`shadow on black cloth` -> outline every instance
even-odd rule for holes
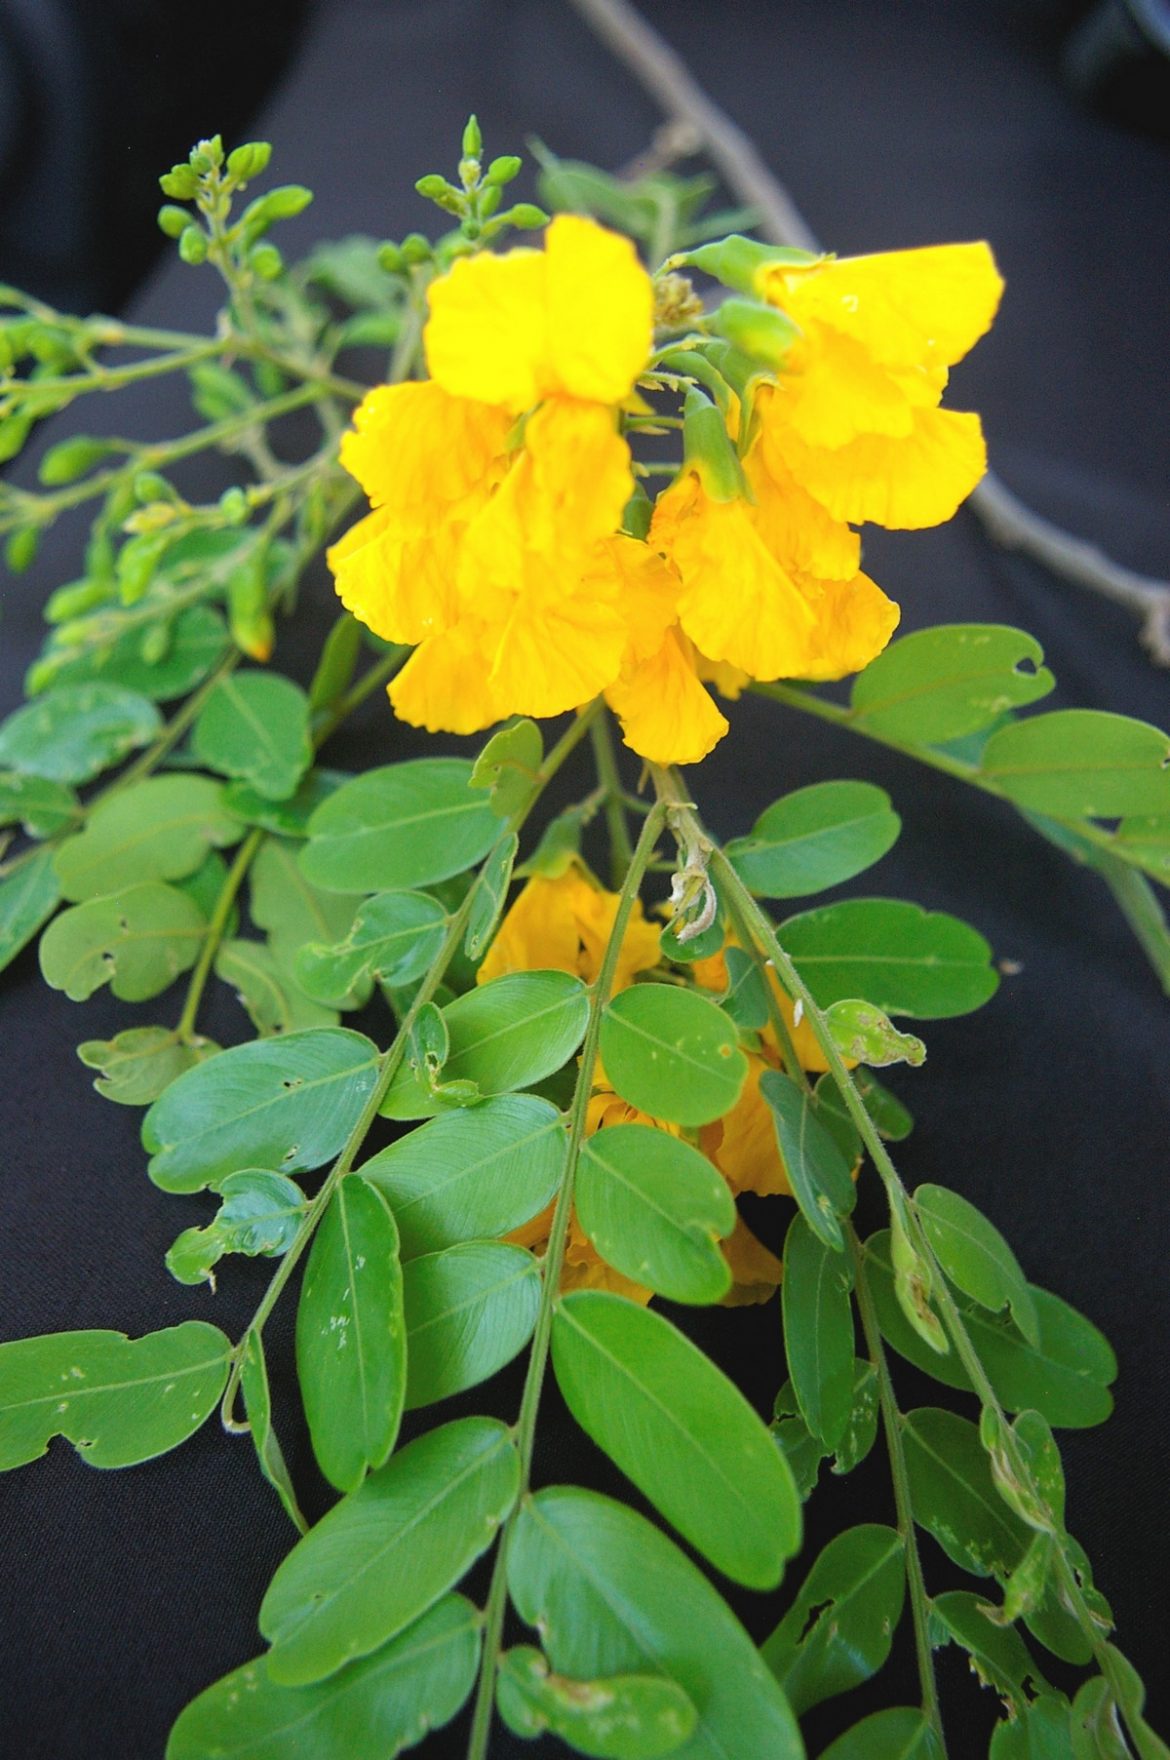
[[[1163,150],[1081,113],[1057,84],[1054,39],[1042,16],[1009,4],[742,4],[716,11],[693,0],[647,8],[785,177],[819,233],[843,252],[988,236],[1007,275],[1008,293],[997,329],[964,368],[954,401],[983,411],[997,467],[1013,488],[1141,568],[1165,570],[1170,534],[1163,498],[1168,455],[1163,300],[1170,273]],[[717,831],[740,831],[779,792],[821,777],[863,775],[889,788],[906,821],[902,842],[865,886],[968,917],[1020,971],[978,1017],[929,1026],[926,1070],[894,1080],[919,1121],[900,1158],[908,1181],[944,1180],[1002,1223],[1032,1278],[1070,1297],[1112,1338],[1121,1358],[1117,1416],[1101,1431],[1064,1435],[1072,1529],[1087,1545],[1118,1616],[1119,1642],[1152,1684],[1161,1676],[1170,1541],[1163,1516],[1167,1386],[1167,1003],[1100,885],[1037,840],[1010,812],[899,759],[756,701],[734,711],[733,733],[694,780]],[[93,1473],[61,1442],[2,1486],[7,1562],[0,1598],[4,1648],[0,1751],[18,1760],[156,1760],[172,1717],[196,1691],[258,1650],[255,1610],[292,1535],[247,1446],[208,1426],[178,1453],[125,1474]],[[510,151],[535,132],[563,152],[617,166],[644,146],[659,117],[564,8],[535,0],[476,4],[338,0],[321,14],[284,89],[257,127],[277,144],[276,174],[318,191],[298,235],[400,234],[427,220],[409,186],[419,172],[450,166],[467,111],[479,110],[491,152]],[[136,1113],[95,1099],[72,1047],[125,1023],[125,1011],[98,998],[80,1011],[42,987],[29,953],[10,974],[4,993],[2,1336],[98,1325],[141,1333],[200,1313],[238,1332],[267,1278],[263,1263],[232,1265],[215,1297],[178,1288],[163,1270],[162,1253],[194,1212],[145,1181]],[[1054,703],[1116,709],[1165,723],[1170,690],[1144,659],[1128,617],[989,548],[968,515],[941,532],[868,542],[867,566],[904,606],[905,624],[982,619],[1018,623],[1039,636],[1061,684]],[[762,1411],[784,1375],[775,1307],[690,1320],[714,1355],[737,1364]],[[75,572],[76,535],[58,531],[33,575],[8,591],[2,705],[15,706],[46,591]],[[841,1523],[892,1516],[880,1448],[865,1469],[813,1499],[808,1553]],[[551,1396],[537,1474],[615,1488],[615,1476],[556,1406]],[[288,1312],[273,1331],[275,1400],[290,1463],[315,1515],[325,1505],[295,1413]],[[952,1651],[939,1659],[960,1755],[983,1753],[994,1705]],[[167,269],[133,308],[141,319],[193,325],[212,311],[210,276]],[[358,767],[419,748],[375,703],[336,743],[336,763]],[[812,1750],[873,1705],[916,1698],[905,1622],[895,1671],[875,1699],[859,1692],[809,1720]],[[306,677],[332,604],[320,570],[279,658]],[[142,434],[179,431],[181,388],[156,384],[121,402]],[[730,1595],[757,1638],[775,1623],[778,1598]],[[457,1404],[515,1406],[517,1373]],[[929,1543],[924,1558],[932,1586],[954,1587],[958,1576]],[[462,1752],[460,1722],[418,1750],[434,1757]],[[221,997],[206,1027],[229,1039],[241,1022]],[[776,1204],[762,1211],[774,1245],[786,1220]],[[552,1751],[499,1738],[499,1754]],[[907,1375],[907,1404],[935,1398]]]

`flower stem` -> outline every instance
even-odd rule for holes
[[[648,813],[626,871],[614,920],[590,1001],[590,1011],[569,1118],[569,1141],[543,1265],[542,1291],[517,1426],[516,1442],[520,1460],[520,1486],[516,1503],[501,1532],[484,1619],[483,1655],[466,1760],[485,1760],[494,1704],[495,1679],[507,1600],[507,1558],[516,1517],[530,1484],[537,1417],[550,1346],[551,1330],[571,1217],[576,1168],[584,1137],[597,1060],[602,1015],[612,987],[621,947],[640,884],[665,821],[665,810],[660,803]]]
[[[264,839],[265,832],[257,826],[243,840],[224,879],[210,919],[198,960],[190,978],[182,1011],[175,1030],[180,1040],[187,1044],[192,1039],[200,1002],[217,953],[221,944],[236,896],[247,872]]]

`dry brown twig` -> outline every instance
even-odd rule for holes
[[[701,146],[734,196],[759,212],[758,232],[771,242],[817,252],[823,248],[784,186],[769,169],[748,137],[700,86],[679,54],[652,28],[628,0],[570,0],[573,6],[612,53],[658,102],[668,118],[646,160],[657,168]],[[1139,618],[1141,639],[1155,663],[1170,668],[1170,581],[1148,576],[1117,563],[1095,544],[1071,534],[1024,505],[990,469],[968,500],[990,537],[1000,546],[1029,556],[1053,572],[1132,611]]]

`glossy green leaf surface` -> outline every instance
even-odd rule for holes
[[[613,1125],[594,1133],[582,1146],[573,1195],[578,1221],[604,1260],[624,1275],[675,1302],[712,1303],[730,1288],[731,1272],[717,1242],[733,1230],[737,1213],[728,1185],[711,1162],[688,1143],[653,1127],[635,1123]]]
[[[109,797],[92,810],[82,831],[62,844],[54,861],[63,896],[75,902],[107,895],[146,881],[181,879],[198,869],[210,849],[236,843],[242,828],[220,805],[218,784],[197,774],[151,777]]]
[[[216,1405],[228,1376],[230,1341],[215,1327],[195,1320],[135,1339],[114,1331],[72,1331],[0,1344],[0,1469],[14,1468],[44,1455],[53,1436],[65,1436],[89,1465],[114,1469],[147,1460],[178,1445],[199,1428]]]
[[[204,1227],[189,1228],[180,1235],[166,1256],[167,1267],[180,1282],[191,1284],[213,1280],[212,1269],[225,1254],[238,1253],[250,1256],[280,1256],[293,1242],[308,1205],[299,1187],[286,1177],[260,1168],[231,1174],[219,1183],[220,1207],[212,1221]]]
[[[363,1164],[359,1172],[388,1196],[399,1226],[403,1259],[411,1259],[470,1240],[505,1235],[537,1215],[553,1198],[564,1168],[568,1137],[561,1114],[547,1100],[522,1094],[493,1097],[472,1109],[448,1111],[397,1140]]]
[[[464,1418],[432,1430],[410,1443],[336,1506],[298,1544],[277,1570],[260,1610],[260,1630],[273,1643],[267,1664],[271,1679],[287,1685],[301,1685],[327,1677],[346,1664],[379,1648],[406,1628],[443,1595],[486,1548],[517,1497],[519,1461],[507,1427],[489,1418]]]
[[[18,709],[0,727],[0,766],[63,783],[85,783],[152,740],[162,728],[159,712],[148,698],[110,683],[88,682],[56,687]]]
[[[801,1413],[794,1388],[790,1380],[785,1382],[777,1394],[771,1432],[788,1460],[801,1498],[806,1500],[817,1483],[821,1465],[833,1452],[811,1433]],[[868,1455],[876,1439],[879,1413],[877,1378],[872,1365],[861,1359],[854,1359],[850,1411],[844,1432],[837,1447],[831,1470],[836,1476],[850,1472]]]
[[[905,1415],[903,1437],[915,1519],[928,1530],[956,1564],[976,1575],[1002,1577],[1015,1568],[1030,1542],[1031,1532],[1007,1507],[994,1488],[987,1456],[981,1444],[977,1427],[966,1419],[940,1408],[921,1408]]]
[[[233,990],[260,1035],[285,1034],[300,1029],[336,1026],[338,1018],[336,1011],[308,997],[296,982],[291,972],[268,944],[250,939],[233,939],[223,942],[217,952],[214,967],[217,976]]]
[[[916,745],[939,745],[990,726],[1007,711],[1036,701],[1053,690],[1054,676],[1041,664],[1044,652],[1032,636],[1011,627],[991,624],[961,624],[936,627],[911,633],[890,644],[854,681],[851,700],[851,719],[866,731]]]
[[[140,624],[124,630],[105,648],[81,650],[72,656],[62,649],[54,650],[55,683],[59,685],[95,680],[112,683],[160,702],[185,695],[203,680],[220,658],[228,652],[229,636],[222,617],[208,605],[193,605],[180,610],[168,626],[166,645],[156,658],[144,653],[143,629]]]
[[[764,1643],[760,1652],[779,1680],[798,1717],[823,1700],[847,1691],[873,1676],[887,1661],[902,1611],[905,1589],[904,1549],[897,1531],[882,1525],[868,1524],[846,1529],[827,1544],[819,1554],[780,1624]]]
[[[538,774],[543,758],[543,739],[539,726],[531,719],[523,718],[493,734],[476,759],[470,775],[471,787],[489,790],[492,809],[500,818],[508,818],[529,798],[538,781]]]
[[[174,1029],[158,1026],[128,1028],[108,1041],[88,1040],[78,1046],[77,1054],[83,1064],[100,1072],[93,1085],[103,1097],[120,1104],[149,1106],[179,1075],[218,1052],[219,1046],[201,1037],[192,1042],[181,1041]]]
[[[699,994],[670,985],[649,983],[629,987],[610,1002],[602,1018],[600,1050],[607,1077],[623,1100],[650,1116],[694,1127],[722,1116],[736,1103],[747,1073],[747,1062],[738,1045],[734,1025],[715,1004]]]
[[[311,1030],[233,1047],[178,1078],[154,1104],[143,1121],[142,1142],[152,1157],[148,1171],[155,1183],[170,1191],[195,1191],[245,1167],[265,1167],[290,1174],[320,1166],[338,1152],[360,1115],[377,1077],[377,1049],[366,1037],[341,1028]]]
[[[414,1408],[433,1403],[482,1382],[517,1355],[531,1336],[540,1302],[541,1278],[537,1260],[526,1249],[499,1241],[468,1241],[409,1260],[402,1269],[407,1339],[406,1407]]]
[[[431,895],[414,892],[385,892],[366,900],[359,908],[344,939],[330,945],[319,940],[309,941],[298,950],[295,968],[298,981],[310,996],[337,1007],[368,999],[375,981],[402,987],[423,977],[442,944],[447,918],[444,909]]]
[[[309,823],[309,841],[301,859],[306,876],[316,884],[338,892],[369,892],[425,886],[471,867],[486,855],[499,835],[499,822],[484,792],[470,788],[471,764],[459,759],[429,758],[374,769],[344,785],[315,811]]]
[[[820,1008],[844,999],[864,998],[890,1014],[902,1014],[924,1019],[946,1018],[976,1009],[992,997],[999,983],[987,942],[977,931],[953,916],[894,899],[849,899],[790,918],[778,928],[778,939],[796,964]]]
[[[803,1760],[804,1747],[787,1701],[741,1625],[705,1576],[668,1538],[637,1513],[597,1494],[565,1485],[543,1489],[524,1504],[517,1519],[508,1558],[508,1585],[520,1617],[539,1627],[552,1668],[570,1678],[586,1680],[629,1673],[656,1673],[678,1684],[696,1708],[697,1720],[693,1734],[675,1753],[678,1760],[728,1760],[732,1756],[768,1755],[768,1760]]]
[[[939,1185],[922,1185],[914,1193],[919,1216],[933,1250],[948,1278],[969,1297],[993,1312],[1009,1307],[1015,1324],[1033,1346],[1039,1346],[1039,1322],[1029,1286],[1009,1244],[976,1207],[959,1194]]]
[[[250,912],[257,927],[266,930],[271,947],[291,969],[300,948],[309,942],[337,942],[348,933],[354,920],[355,900],[317,888],[304,875],[298,861],[299,842],[269,836],[259,849],[250,873]]]
[[[579,1291],[561,1298],[553,1321],[552,1354],[558,1385],[576,1421],[685,1537],[728,1576],[753,1588],[773,1588],[800,1542],[801,1510],[791,1473],[766,1428],[734,1384],[679,1331],[658,1313],[606,1292]]]
[[[1118,1370],[1115,1356],[1105,1337],[1084,1317],[1053,1293],[1029,1285],[1040,1338],[1035,1348],[1005,1316],[994,1316],[961,1296],[956,1298],[966,1327],[1000,1400],[1011,1410],[1037,1409],[1055,1427],[1080,1428],[1104,1422],[1113,1407],[1109,1387]],[[888,1239],[884,1231],[866,1242],[867,1270],[883,1334],[896,1351],[945,1385],[969,1391],[969,1381],[954,1351],[942,1356],[930,1350],[907,1323],[894,1294]]]
[[[1017,805],[1060,818],[1103,817],[1170,813],[1170,735],[1147,723],[1097,710],[1069,709],[1017,721],[1001,729],[990,738],[981,757],[980,773]]]
[[[1030,1698],[1046,1684],[1015,1627],[995,1624],[982,1612],[983,1598],[967,1591],[950,1591],[932,1598],[930,1621],[932,1640],[936,1648],[950,1639],[966,1650],[978,1675],[1020,1713],[1027,1708]]]
[[[829,1450],[835,1449],[843,1436],[852,1411],[854,1375],[854,1331],[851,1294],[853,1279],[851,1265],[843,1253],[833,1251],[798,1213],[790,1225],[785,1243],[782,1300],[785,1349],[792,1383],[808,1430]]]
[[[479,884],[472,903],[464,939],[464,951],[471,960],[478,960],[488,947],[504,907],[518,850],[518,837],[514,833],[498,843],[483,866]]]
[[[407,1383],[407,1351],[397,1227],[384,1194],[354,1175],[340,1181],[314,1236],[304,1276],[297,1313],[296,1348],[298,1378],[315,1455],[325,1477],[342,1492],[356,1489],[368,1469],[383,1465],[397,1437]]]
[[[272,1404],[262,1338],[255,1330],[249,1328],[242,1345],[240,1389],[258,1463],[262,1475],[275,1490],[287,1514],[300,1533],[307,1532],[308,1524],[300,1509],[291,1479],[272,1421]]]
[[[304,1760],[390,1760],[454,1717],[475,1684],[480,1642],[476,1610],[461,1595],[445,1596],[405,1631],[367,1657],[312,1685],[291,1687],[274,1680],[265,1655],[230,1673],[205,1691],[184,1710],[171,1731],[165,1760]]]
[[[501,1718],[516,1734],[531,1739],[549,1731],[592,1760],[651,1760],[676,1751],[693,1731],[698,1717],[694,1707],[680,1686],[662,1676],[629,1674],[591,1681],[571,1680],[553,1673],[541,1652],[526,1645],[506,1651],[500,1659],[496,1693]]]
[[[207,767],[246,783],[263,798],[279,801],[290,798],[312,762],[308,699],[299,686],[279,673],[255,670],[238,670],[220,679],[202,709],[192,730],[192,748]]]
[[[821,1760],[943,1760],[942,1750],[931,1726],[921,1710],[903,1707],[889,1707],[868,1716],[838,1737],[822,1754]]]
[[[304,776],[293,794],[284,800],[275,801],[265,798],[247,783],[238,780],[226,782],[221,793],[224,809],[246,824],[257,826],[276,835],[293,838],[305,838],[308,833],[308,825],[314,811],[344,783],[352,779],[348,773],[324,767],[315,767]]]
[[[580,1046],[588,1017],[588,993],[577,977],[558,971],[535,971],[504,975],[459,997],[441,1011],[449,1033],[449,1053],[442,1072],[443,1083],[473,1082],[481,1095],[492,1096],[530,1086],[559,1069]],[[398,1073],[381,1108],[385,1116],[405,1119],[432,1116],[441,1104],[428,1089],[424,1077],[407,1062]]]
[[[82,1001],[108,982],[114,995],[124,1001],[144,1001],[160,993],[195,963],[207,924],[197,905],[180,890],[158,882],[132,886],[112,897],[91,900],[67,909],[55,918],[41,940],[39,952],[42,975],[52,988],[61,989],[74,1001]]]
[[[79,815],[80,805],[73,790],[64,784],[13,770],[0,771],[0,825],[20,824],[29,836],[39,838],[50,837],[67,828]]]
[[[897,840],[901,822],[884,791],[866,782],[834,781],[801,788],[775,802],[757,820],[749,836],[729,842],[724,850],[745,885],[760,897],[789,898],[817,893],[859,874],[879,860]]]
[[[0,971],[4,970],[23,949],[52,914],[60,900],[61,895],[53,864],[53,849],[42,849],[17,869],[0,880]]]
[[[771,1111],[781,1156],[800,1210],[813,1234],[836,1253],[844,1252],[844,1236],[839,1218],[852,1212],[856,1195],[849,1167],[835,1138],[818,1119],[813,1102],[785,1075],[769,1069],[760,1079],[760,1093]]]

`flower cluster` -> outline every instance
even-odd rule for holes
[[[654,286],[627,240],[582,217],[556,217],[543,248],[464,257],[431,285],[424,341],[429,380],[379,387],[364,399],[340,458],[368,494],[373,508],[329,553],[341,601],[381,637],[416,648],[389,691],[398,715],[433,730],[473,733],[515,713],[550,717],[605,693],[634,751],[661,764],[700,760],[728,728],[706,685],[731,698],[750,680],[838,678],[860,669],[887,644],[899,610],[860,568],[859,523],[921,527],[947,519],[981,476],[986,461],[978,416],[939,408],[948,370],[990,325],[1002,286],[986,245],[959,245],[843,260],[761,252],[750,283],[757,310],[782,312],[792,341],[781,358],[763,363],[704,330],[668,344],[675,386],[690,348],[698,377],[687,388],[683,467],[655,503],[647,529],[635,510],[647,506],[628,436],[654,419],[637,386],[662,389],[654,370]],[[698,386],[719,377],[719,353],[731,361],[718,408]]]

